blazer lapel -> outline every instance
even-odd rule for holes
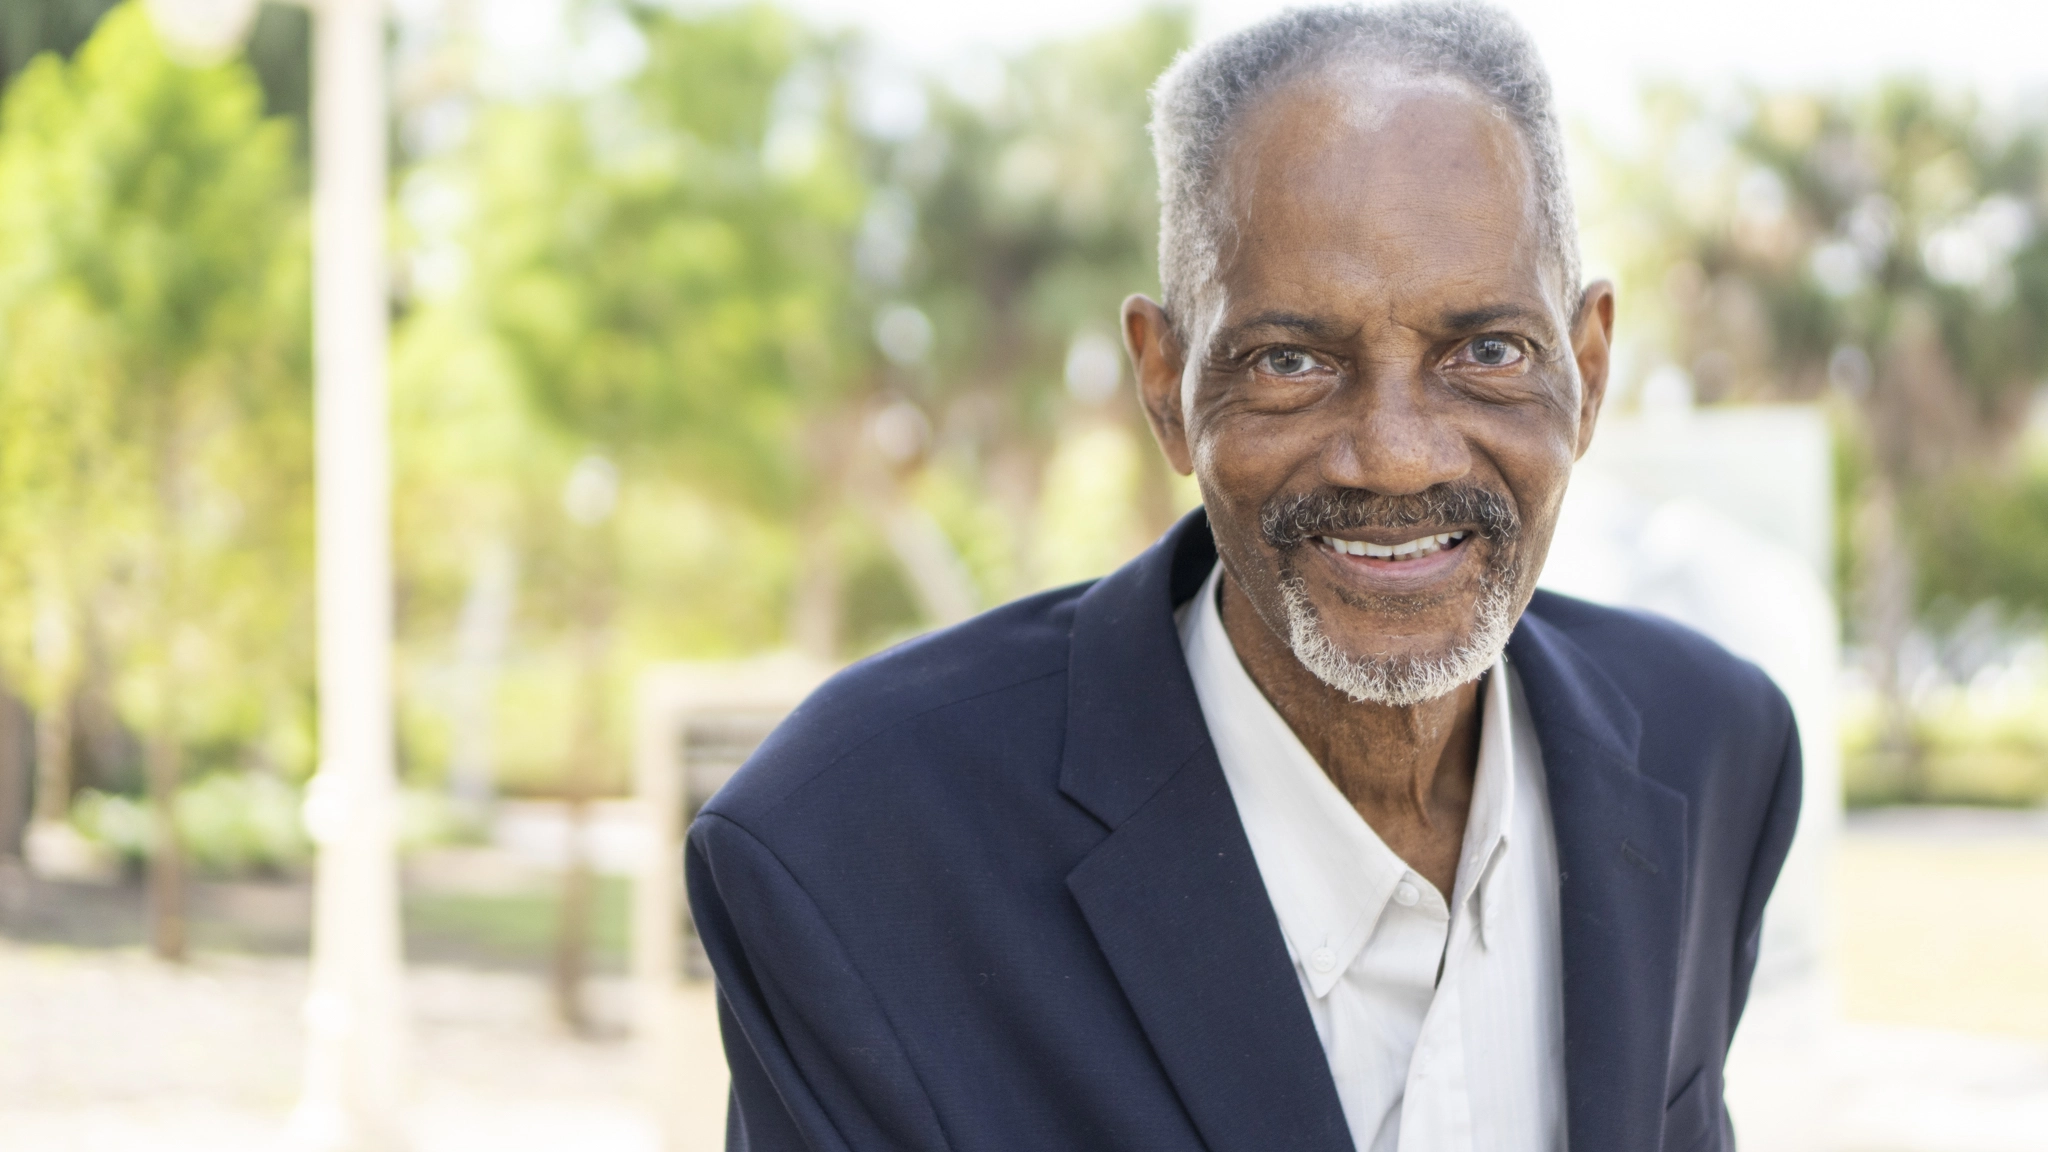
[[[1543,754],[1559,858],[1569,1145],[1580,1152],[1631,1152],[1660,1146],[1679,957],[1688,852],[1685,797],[1637,770],[1640,719],[1622,692],[1575,642],[1541,618],[1542,592],[1511,639],[1507,653],[1518,669]]]
[[[1340,1103],[1279,927],[1204,723],[1172,619],[1172,608],[1197,588],[1216,557],[1205,519],[1198,510],[1135,562],[1097,584],[1078,603],[1070,659],[1067,739],[1061,789],[1112,831],[1069,875],[1067,883],[1177,1092],[1211,1152],[1349,1152],[1351,1143]]]

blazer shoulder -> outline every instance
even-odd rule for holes
[[[951,707],[1066,672],[1075,603],[1090,585],[1081,584],[1044,592],[1003,605],[961,623],[913,639],[852,664],[827,680],[777,727],[705,809],[745,825],[761,817],[805,784],[882,736],[943,714]]]
[[[1560,631],[1591,656],[1623,692],[1640,703],[1684,701],[1691,707],[1730,709],[1751,719],[1790,720],[1790,708],[1782,691],[1761,668],[1687,625],[1650,611],[1601,605],[1541,589],[1531,601],[1527,612]]]

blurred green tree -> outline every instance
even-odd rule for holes
[[[757,540],[780,539],[726,616],[751,621],[764,591],[789,598],[788,639],[825,659],[892,639],[916,624],[945,623],[1045,579],[1027,545],[1045,465],[1063,430],[1111,422],[1142,443],[1144,426],[1121,378],[1115,315],[1122,294],[1154,282],[1152,170],[1145,132],[1147,83],[1189,36],[1185,14],[1153,13],[1110,33],[983,64],[943,84],[886,64],[856,38],[812,33],[762,6],[697,19],[634,6],[648,59],[621,89],[482,106],[471,142],[408,176],[407,187],[466,203],[467,288],[409,320],[400,344],[421,353],[431,332],[435,363],[513,380],[540,439],[504,456],[529,474],[514,505],[552,510],[557,484],[529,482],[543,470],[559,480],[586,451],[612,459],[624,481],[622,516],[651,492],[696,501],[755,524]],[[558,513],[518,513],[527,611],[566,622],[576,613],[558,589],[587,587],[566,565],[620,547],[560,533]],[[1173,513],[1163,467],[1143,470],[1144,524],[1122,548],[1147,540]],[[408,531],[410,553],[443,552],[460,533]],[[679,605],[648,613],[648,597],[627,592],[618,610],[681,621]],[[444,456],[400,447],[422,482]],[[645,568],[648,541],[632,538],[619,563]],[[440,617],[463,581],[441,576]],[[405,499],[401,520],[434,502]]]
[[[139,2],[112,11],[72,62],[40,56],[8,90],[0,113],[0,440],[7,495],[0,576],[10,585],[0,629],[0,656],[25,674],[45,718],[61,716],[87,631],[111,646],[121,714],[146,735],[145,772],[155,827],[150,865],[153,946],[168,959],[184,953],[182,858],[172,810],[188,743],[213,737],[239,744],[300,705],[309,674],[305,592],[310,555],[310,458],[304,174],[294,164],[290,124],[262,117],[262,93],[245,65],[187,68],[165,56]]]
[[[1934,600],[1929,608],[1950,610],[1990,601],[2019,612],[2048,613],[2048,457],[2038,451],[2010,474],[2002,470],[1966,469],[1935,487],[1916,510],[1916,549],[1923,587]]]
[[[16,0],[0,8],[0,74],[10,79],[28,66],[31,61],[46,51],[68,57],[86,41],[101,18],[119,0]]]
[[[303,151],[310,101],[311,12],[304,7],[265,2],[259,8],[243,54],[262,85],[267,113],[292,118],[301,130],[295,137]],[[0,7],[0,85],[12,79],[45,52],[69,58],[88,39],[104,15],[119,5],[119,0],[10,0]]]
[[[572,636],[577,685],[564,783],[574,827],[607,777],[609,692],[623,562],[615,505],[624,490],[681,488],[752,514],[787,520],[810,502],[834,503],[797,450],[799,419],[806,406],[830,406],[843,382],[849,296],[846,255],[865,191],[843,123],[826,112],[809,163],[778,170],[763,154],[779,91],[798,68],[830,87],[838,83],[835,47],[764,6],[693,17],[655,9],[632,9],[650,53],[647,65],[624,90],[491,108],[463,153],[440,168],[474,200],[467,298],[450,306],[474,310],[496,363],[518,390],[532,425],[523,438],[541,450],[518,461],[533,478],[513,501],[529,617]],[[555,984],[560,1012],[574,1026],[587,1024],[580,993],[591,877],[580,865],[568,873]]]
[[[1147,131],[1149,86],[1192,37],[1192,15],[1183,8],[1158,8],[1092,36],[1038,47],[1009,62],[991,61],[930,86],[931,120],[925,132],[889,151],[884,188],[867,218],[867,240],[885,256],[892,191],[914,212],[915,241],[895,264],[871,252],[859,271],[882,292],[898,292],[929,314],[936,334],[929,365],[896,366],[887,383],[935,413],[934,463],[985,483],[1011,531],[1012,570],[994,592],[998,597],[1028,590],[1055,573],[1021,536],[1037,521],[1045,468],[1060,434],[1106,419],[1122,426],[1139,445],[1138,523],[1126,551],[1148,542],[1172,521],[1176,501],[1134,395],[1125,385],[1117,310],[1125,294],[1156,289],[1157,180]]]
[[[1851,492],[1845,523],[1853,637],[1867,648],[1885,708],[1884,754],[1909,778],[1915,765],[1900,654],[1919,607],[1946,592],[2048,597],[2020,581],[1990,582],[1958,574],[1980,571],[1983,548],[2014,527],[2037,539],[2048,533],[2048,522],[1989,521],[1953,513],[2022,482],[2014,446],[2028,401],[2048,370],[2048,229],[2048,121],[2023,109],[1993,116],[1966,95],[1939,91],[1921,81],[1894,80],[1856,94],[1745,91],[1719,102],[1669,86],[1645,93],[1645,143],[1602,156],[1604,202],[1588,218],[1629,288],[1629,323],[1647,330],[1653,356],[1687,370],[1701,402],[1832,399],[1841,413]]]

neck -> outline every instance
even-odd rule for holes
[[[1382,839],[1447,895],[1473,789],[1479,743],[1480,681],[1464,684],[1447,695],[1409,707],[1355,701],[1321,681],[1305,668],[1286,642],[1265,623],[1225,571],[1221,604],[1223,626],[1248,674],[1327,775]]]

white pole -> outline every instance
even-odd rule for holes
[[[682,1146],[677,1099],[681,1073],[678,1000],[680,879],[683,793],[682,724],[685,716],[663,679],[647,674],[639,682],[634,769],[638,813],[646,838],[634,879],[631,952],[635,991],[636,1028],[642,1051],[643,1097],[658,1125],[660,1150],[674,1152]]]
[[[402,1073],[401,951],[397,887],[391,679],[392,605],[390,482],[386,364],[388,328],[384,217],[387,177],[383,0],[321,0],[313,5],[315,24],[313,116],[318,659],[320,766],[308,794],[305,818],[318,848],[304,1091],[291,1124],[296,1144],[325,1152],[379,1152],[398,1147]]]

